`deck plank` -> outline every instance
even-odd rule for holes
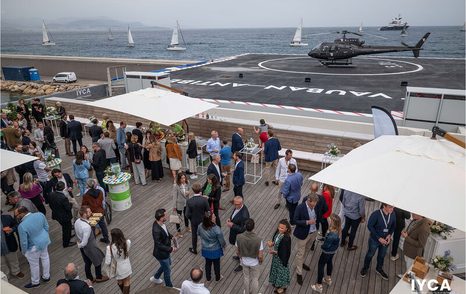
[[[172,180],[169,171],[165,170],[165,177],[158,183],[148,180],[148,185],[144,186],[131,184],[133,206],[124,212],[114,212],[113,219],[109,229],[119,227],[132,242],[130,256],[133,269],[131,291],[135,293],[142,291],[146,293],[171,293],[158,286],[151,285],[149,279],[158,267],[158,263],[152,256],[153,242],[151,232],[155,210],[163,207],[170,211],[173,207],[172,194]],[[326,293],[336,294],[387,293],[397,282],[396,275],[403,267],[402,258],[393,263],[387,254],[384,267],[389,275],[389,281],[383,281],[375,274],[375,256],[367,278],[361,278],[359,274],[367,248],[368,231],[364,222],[358,230],[355,243],[360,248],[351,252],[340,248],[334,258],[334,271],[332,277],[333,283],[330,287],[324,286]],[[277,187],[273,185],[265,187],[263,178],[257,185],[246,184],[244,188],[245,203],[256,222],[256,232],[265,242],[271,238],[280,219],[287,218],[288,214],[283,202],[278,210],[273,209],[278,191]],[[61,247],[61,229],[58,223],[50,219],[50,210],[47,206],[47,218],[49,222],[52,243],[49,248],[52,281],[35,290],[28,290],[29,293],[52,293],[57,280],[63,277],[63,270],[68,262],[74,262],[79,266],[80,276],[84,277],[84,265],[79,250],[75,247],[65,249]],[[180,242],[180,250],[172,255],[172,280],[175,287],[180,287],[183,280],[189,278],[189,270],[196,265],[204,269],[204,260],[199,254],[195,256],[187,250],[191,245],[191,234],[186,232]],[[242,293],[243,281],[242,274],[233,272],[238,263],[231,258],[235,253],[235,247],[228,244],[221,262],[221,271],[224,278],[219,282],[212,281],[208,286],[213,293]],[[310,272],[303,271],[304,286],[297,285],[294,265],[296,249],[295,238],[292,238],[292,251],[290,262],[292,278],[288,293],[312,293],[310,285],[315,283],[317,278],[317,264],[321,251],[319,242],[314,251],[308,252],[304,262],[312,267]],[[234,207],[229,203],[233,196],[232,190],[222,193],[221,206],[226,209],[220,211],[222,227],[227,243],[229,233],[225,224]],[[264,262],[260,268],[260,293],[274,293],[268,281],[272,257],[266,252]],[[25,279],[10,279],[11,283],[22,288],[30,279],[29,267],[25,258],[21,255],[20,260],[21,269],[26,275]],[[115,280],[95,285],[96,293],[120,293]],[[72,157],[63,156],[62,170],[70,173]],[[367,216],[380,205],[378,202],[366,202]],[[309,181],[305,181],[302,191],[303,196],[308,193],[310,185]],[[58,143],[61,154],[65,154],[63,141]],[[334,201],[334,211],[339,212],[339,201]],[[169,231],[175,234],[175,225],[168,224]],[[90,139],[85,137],[85,145],[90,146]],[[105,245],[99,242],[99,247],[105,251]],[[310,177],[310,173],[304,172],[304,178]],[[205,180],[205,176],[198,179],[202,184]],[[200,240],[197,249],[200,251]],[[82,201],[78,196],[78,202]]]

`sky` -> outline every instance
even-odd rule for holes
[[[443,25],[462,25],[465,21],[465,0],[392,0],[388,1],[374,0],[335,0],[327,1],[305,0],[239,0],[233,1],[215,0],[82,0],[1,0],[1,20],[12,20],[26,22],[35,19],[43,19],[48,22],[65,18],[94,18],[105,17],[126,22],[140,22],[148,26],[172,27],[178,19],[184,28],[257,28],[280,27],[294,27],[303,17],[304,27],[358,26],[361,22],[365,26],[381,26],[387,24],[391,19],[399,14],[411,25],[416,26]]]

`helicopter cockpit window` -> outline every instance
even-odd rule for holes
[[[330,51],[332,52],[335,51],[336,47],[336,45],[335,47],[334,45],[330,47]]]
[[[320,43],[313,48],[312,49],[312,50],[319,49],[322,45],[322,43]]]

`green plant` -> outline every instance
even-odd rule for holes
[[[431,226],[431,233],[436,234],[438,234],[442,239],[446,240],[448,236],[452,235],[451,234],[454,230],[454,228],[439,222],[434,222]]]
[[[432,259],[432,263],[435,269],[446,272],[454,271],[456,267],[453,263],[454,259],[453,258],[450,254],[451,254],[449,250],[445,251],[444,256],[436,256]]]

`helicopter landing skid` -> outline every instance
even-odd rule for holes
[[[351,58],[344,60],[330,60],[332,61],[326,60],[320,60],[320,63],[325,66],[330,67],[353,67]]]

